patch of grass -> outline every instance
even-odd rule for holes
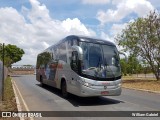
[[[2,102],[2,106],[0,107],[0,111],[17,111],[17,107],[14,93],[12,86],[11,78],[10,77],[6,77],[8,78],[4,81],[4,101]]]
[[[130,76],[123,76],[122,79],[125,80],[146,80],[144,81],[149,80],[156,80],[156,78],[152,78],[151,76],[151,78],[147,77],[142,77]]]
[[[11,79],[12,78],[8,77],[7,78],[4,82],[4,102],[3,100],[0,107],[0,111],[12,111],[17,112],[18,111],[17,108],[15,97],[12,85]],[[0,118],[0,120],[19,120],[19,118],[17,117],[13,118]]]
[[[137,89],[142,89],[152,91],[156,91],[160,92],[160,81],[155,80],[157,79],[154,79],[150,78],[152,79],[148,78],[149,79],[143,78],[130,78],[132,79],[126,78],[128,79],[123,80],[122,87],[132,88]]]

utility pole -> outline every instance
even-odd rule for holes
[[[2,101],[4,101],[4,48],[5,44],[3,42],[2,49],[2,57],[3,61],[2,59],[3,63],[2,72],[3,72],[2,75]]]
[[[160,79],[160,64],[158,62],[158,68],[157,72],[158,76],[158,79]]]

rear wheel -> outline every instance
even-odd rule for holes
[[[65,99],[66,98],[68,97],[67,86],[65,81],[62,81],[61,88],[62,95]]]
[[[42,87],[44,86],[43,79],[42,75],[41,77],[40,75],[40,83]]]

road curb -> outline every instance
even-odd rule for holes
[[[18,111],[22,111],[22,107],[20,103],[20,101],[18,97],[18,95],[15,88],[13,80],[11,79],[13,89],[16,101]],[[21,120],[25,120],[23,117],[19,117],[20,119]]]
[[[15,95],[16,99],[17,107],[18,111],[22,111],[22,106],[20,105],[20,101],[18,97],[18,95],[19,95],[22,101],[22,103],[27,111],[30,111],[28,107],[27,106],[27,105],[24,100],[15,82],[11,79],[13,88],[14,90]],[[28,117],[28,119],[26,120],[30,119],[28,120],[34,120],[34,118],[32,117]],[[20,120],[25,120],[25,118],[24,117],[20,117],[19,116]],[[17,90],[17,91],[16,92],[16,90]]]
[[[143,89],[132,88],[126,87],[121,87],[124,88],[134,90],[142,91],[147,92],[153,93],[160,94],[160,92],[158,91],[154,91]]]

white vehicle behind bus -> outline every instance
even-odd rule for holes
[[[36,78],[42,85],[44,84],[60,89],[62,92],[63,97],[67,97],[69,93],[79,96],[83,97],[96,96],[117,96],[121,94],[121,69],[120,64],[119,53],[115,45],[108,41],[81,36],[71,35],[61,40],[56,44],[51,46],[45,50],[37,56],[36,74]]]

